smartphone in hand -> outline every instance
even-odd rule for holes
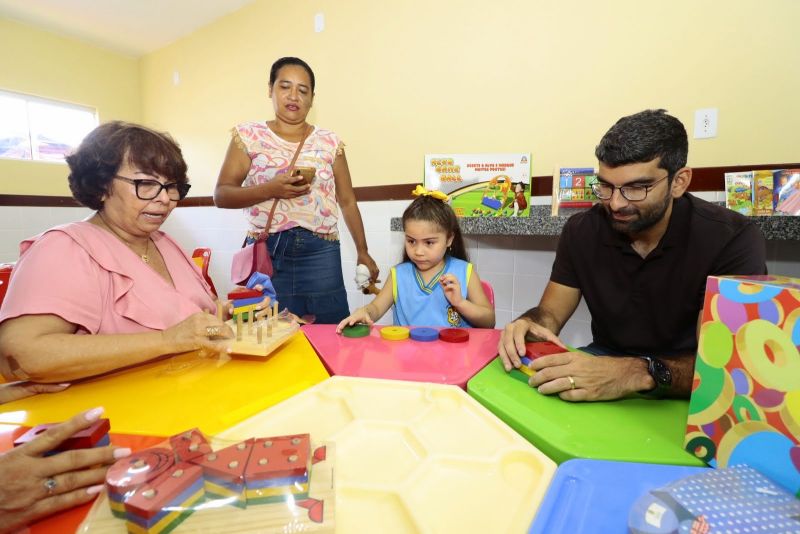
[[[298,166],[294,170],[292,176],[302,176],[304,180],[307,185],[311,185],[316,173],[316,169],[312,167]]]

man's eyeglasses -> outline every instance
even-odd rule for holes
[[[619,189],[623,197],[629,201],[641,201],[645,199],[649,191],[662,181],[668,178],[668,175],[650,184],[644,185],[632,185],[616,186],[603,182],[596,182],[591,186],[594,193],[598,199],[607,200],[612,197],[615,189]]]
[[[147,179],[132,179],[122,176],[116,175],[115,178],[135,185],[136,197],[142,200],[151,200],[157,197],[161,193],[162,189],[167,191],[167,194],[170,200],[176,201],[184,199],[192,186],[187,183],[182,183],[170,182],[163,184],[159,181]]]

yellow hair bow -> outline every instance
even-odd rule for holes
[[[447,194],[437,190],[428,190],[421,185],[417,185],[415,189],[412,191],[412,195],[416,197],[423,196],[431,196],[436,199],[440,200],[444,202],[448,202],[449,198]]]

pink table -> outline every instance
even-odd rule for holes
[[[335,333],[335,325],[320,325],[303,325],[302,330],[320,357],[323,363],[332,375],[403,380],[457,385],[466,390],[466,382],[497,356],[497,347],[501,331],[490,329],[469,329],[470,339],[463,343],[449,343],[441,341],[424,342],[408,339],[401,341],[384,340],[380,336],[380,326],[373,326],[369,336],[360,338],[349,338]]]

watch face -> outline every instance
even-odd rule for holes
[[[650,361],[649,370],[651,375],[656,382],[658,388],[671,386],[671,372],[667,365],[660,360],[653,358]]]

